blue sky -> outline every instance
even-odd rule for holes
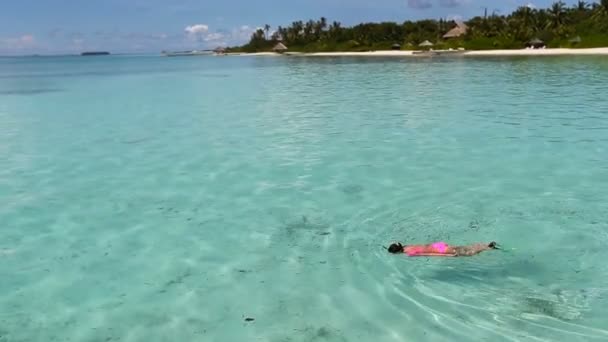
[[[393,21],[402,22],[409,19],[461,17],[465,19],[483,13],[483,8],[487,7],[489,12],[496,11],[507,13],[519,6],[530,4],[540,7],[548,7],[552,0],[338,0],[268,0],[264,1],[240,0],[0,0],[0,54],[63,53],[79,52],[83,50],[106,50],[114,52],[156,52],[166,49],[212,48],[221,45],[233,45],[245,42],[254,29],[267,23],[273,26],[287,25],[293,21],[325,16],[330,21],[337,20],[346,25],[372,21]],[[573,0],[565,1],[570,5]]]

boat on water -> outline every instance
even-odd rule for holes
[[[175,52],[167,51],[163,51],[162,54],[163,55],[167,57],[191,56],[212,55],[215,52],[208,50],[191,50],[189,51],[173,51]]]

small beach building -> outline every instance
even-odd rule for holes
[[[582,42],[581,38],[579,37],[581,36],[577,36],[569,40],[569,43],[573,44],[571,45],[576,45]]]
[[[392,45],[391,48],[393,50],[401,50],[401,45],[397,43],[396,43]]]
[[[283,43],[279,42],[274,46],[272,50],[275,52],[280,53],[282,53],[288,50],[288,49]]]
[[[545,47],[545,43],[541,40],[538,38],[534,38],[526,44],[526,47],[536,49]]]
[[[419,46],[425,48],[429,48],[433,46],[434,44],[427,40],[425,40],[425,41],[419,44]]]
[[[460,37],[466,34],[468,30],[468,26],[463,22],[459,21],[457,21],[455,27],[450,30],[445,34],[443,36],[444,39],[451,39]]]

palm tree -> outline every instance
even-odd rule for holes
[[[564,25],[566,20],[565,14],[565,5],[562,1],[554,2],[548,12],[549,16],[549,19],[547,24],[547,28],[552,29],[559,35]]]
[[[256,38],[259,39],[264,38],[265,40],[265,35],[263,30],[261,29],[257,29],[255,33]]]
[[[580,12],[582,12],[586,11],[589,7],[588,3],[584,1],[580,0],[575,5],[576,10]]]
[[[306,41],[310,41],[311,39],[312,34],[315,30],[315,22],[312,20],[310,20],[305,24],[304,29],[304,38]]]
[[[289,43],[297,42],[299,41],[301,37],[303,32],[304,24],[302,21],[297,21],[292,23],[292,26],[288,29],[289,33],[287,41]]]
[[[284,40],[287,35],[287,29],[285,29],[281,26],[278,26],[277,30],[273,35],[273,39],[276,40]]]
[[[602,0],[598,3],[594,4],[594,12],[592,16],[593,20],[595,21],[604,28],[608,30],[608,0]]]
[[[583,0],[579,0],[578,2],[574,4],[570,10],[567,10],[566,16],[569,22],[574,23],[579,23],[587,18],[590,13],[591,13],[589,3]]]
[[[523,6],[518,8],[515,12],[513,12],[509,18],[509,25],[513,27],[514,33],[518,40],[522,41],[526,41],[534,35],[536,28],[535,21],[536,23],[535,16],[538,14],[528,6]]]
[[[267,41],[268,39],[268,34],[270,30],[271,26],[267,24],[264,25],[265,37]]]
[[[599,8],[598,9],[601,14],[605,16],[608,16],[608,0],[601,0],[599,4]]]
[[[336,21],[334,21],[329,27],[329,35],[331,39],[338,40],[339,34],[341,30],[341,23]]]
[[[321,30],[324,30],[327,26],[327,19],[325,17],[321,17],[320,20],[320,26]]]

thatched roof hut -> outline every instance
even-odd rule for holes
[[[288,49],[283,43],[279,42],[273,47],[273,51],[280,53],[287,51]]]
[[[427,40],[426,40],[418,45],[421,47],[432,47],[434,44]]]
[[[445,34],[443,36],[444,39],[457,38],[466,34],[468,29],[467,25],[462,22],[456,22],[456,26],[450,30]]]
[[[392,45],[391,48],[393,50],[399,50],[401,49],[401,45],[397,43],[396,43]]]
[[[546,47],[545,46],[546,44],[541,40],[538,38],[534,38],[526,44],[527,47],[538,48]]]

